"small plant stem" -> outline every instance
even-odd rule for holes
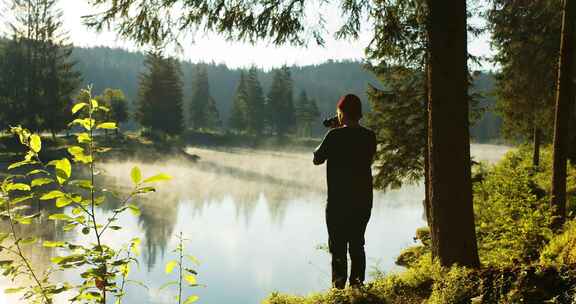
[[[108,220],[104,227],[100,230],[99,236],[103,236],[102,235],[107,229],[110,225],[117,217],[120,212],[121,211],[114,211],[113,215]],[[133,192],[121,202],[120,207],[121,207],[127,203],[131,198],[135,196],[135,192]]]
[[[178,249],[179,253],[179,289],[178,304],[180,304],[182,299],[182,281],[183,275],[182,271],[183,257],[183,242],[182,233],[180,230],[179,239],[179,245]]]
[[[13,220],[12,221],[11,206],[9,200],[7,202],[7,209],[11,231],[14,239],[17,250],[17,254],[21,259],[24,263],[30,275],[38,286],[46,303],[50,304],[52,302],[45,293],[45,289],[36,275],[30,264],[28,260],[24,255],[19,244],[19,239],[16,238],[16,233]]]
[[[91,158],[90,167],[91,181],[90,196],[91,204],[90,211],[89,215],[91,216],[94,232],[97,242],[98,250],[100,254],[100,257],[103,257],[104,253],[101,243],[101,235],[98,231],[98,227],[95,212],[95,156],[93,144],[94,140],[93,130],[94,128],[95,122],[93,123],[92,115],[93,111],[92,100],[89,100],[88,104],[89,108],[89,120],[90,130],[89,128],[90,136],[90,140],[88,146],[89,150],[89,154]],[[105,259],[101,259],[103,260],[104,274],[103,280],[102,299],[102,304],[106,304],[106,295],[107,273],[107,267]]]

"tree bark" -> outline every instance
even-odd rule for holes
[[[563,13],[562,28],[556,97],[555,118],[553,150],[553,161],[552,192],[550,204],[553,209],[553,214],[554,218],[553,225],[554,228],[559,228],[565,220],[566,206],[566,181],[569,122],[574,96],[572,80],[573,79],[574,49],[574,18],[576,18],[575,8],[575,4],[573,0],[565,0],[563,4]]]
[[[539,167],[540,163],[540,157],[541,137],[541,130],[537,127],[535,125],[533,132],[533,158],[532,160],[533,168],[536,169]]]
[[[425,215],[428,226],[432,231],[430,226],[432,222],[431,217],[430,194],[429,180],[430,168],[429,146],[428,143],[429,139],[428,110],[426,107],[425,115],[426,116],[422,118],[426,121],[426,142],[424,152],[424,171],[425,197],[424,201]],[[429,79],[429,71],[428,54],[426,54],[426,61],[424,70],[426,79],[424,84],[425,100],[425,104],[428,108],[429,103],[429,89],[428,85]]]
[[[427,0],[430,14],[428,36],[430,47],[428,78],[429,96],[429,136],[428,140],[430,164],[429,181],[430,192],[432,251],[433,255],[443,266],[458,265],[478,268],[479,262],[475,231],[472,196],[469,128],[468,113],[468,94],[466,0],[443,1]]]

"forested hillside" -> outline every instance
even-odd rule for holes
[[[316,100],[322,117],[326,117],[334,112],[335,103],[338,98],[345,93],[353,93],[359,95],[367,106],[366,87],[370,84],[380,87],[382,86],[371,73],[362,67],[362,63],[354,61],[328,61],[323,64],[306,66],[294,66],[290,68],[293,81],[295,98],[304,89],[309,97]],[[144,64],[145,54],[118,49],[113,49],[106,47],[97,47],[93,48],[75,48],[72,56],[77,62],[76,67],[83,77],[84,85],[92,84],[96,94],[106,88],[119,88],[124,92],[132,110],[137,96],[139,74],[144,70]],[[184,114],[187,118],[191,95],[194,72],[199,65],[204,65],[207,70],[211,94],[215,101],[223,121],[228,123],[235,91],[239,81],[241,69],[232,69],[223,64],[209,63],[200,64],[188,62],[181,62],[184,88]],[[493,76],[489,74],[481,74],[476,80],[477,90],[487,96],[480,103],[487,111],[482,119],[478,121],[472,129],[472,135],[476,140],[483,141],[493,140],[498,137],[500,119],[491,111],[494,101],[488,94],[493,86]],[[273,71],[265,71],[259,68],[258,77],[266,94],[272,82]]]

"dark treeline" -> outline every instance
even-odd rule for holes
[[[358,61],[334,61],[330,60],[325,63],[314,65],[289,67],[293,86],[293,101],[295,108],[301,100],[302,93],[315,102],[319,111],[316,122],[307,127],[310,131],[298,128],[298,134],[312,134],[317,136],[322,133],[321,118],[334,114],[336,100],[345,93],[353,93],[358,95],[369,109],[370,108],[366,92],[369,84],[379,86],[377,78]],[[92,84],[96,93],[110,87],[122,89],[128,99],[131,111],[134,111],[138,93],[138,84],[139,76],[145,69],[144,63],[146,55],[142,53],[104,47],[75,48],[72,56],[77,62],[76,66],[83,76],[85,84]],[[242,74],[248,77],[249,69],[229,68],[225,64],[207,63],[193,63],[184,61],[180,63],[183,86],[183,101],[185,121],[190,122],[190,104],[194,90],[193,86],[199,71],[205,71],[209,84],[210,94],[216,105],[223,127],[230,127],[235,98]],[[490,93],[493,87],[494,77],[489,73],[481,73],[474,82],[476,90],[484,95],[479,102],[481,107],[485,112],[472,128],[472,135],[475,140],[482,142],[499,139],[500,119],[493,111],[494,101]],[[268,97],[274,78],[275,70],[254,69],[254,73],[258,79],[265,97]]]
[[[181,127],[186,128],[194,127],[194,121],[200,117],[208,121],[197,126],[201,128],[242,130],[252,134],[267,133],[291,133],[303,136],[320,136],[324,131],[320,120],[334,114],[336,100],[343,94],[354,93],[361,97],[367,109],[371,108],[366,91],[369,85],[379,87],[380,83],[374,73],[365,68],[360,61],[334,61],[330,60],[322,64],[305,66],[294,66],[281,69],[264,70],[254,67],[249,69],[229,68],[224,64],[178,61],[176,69],[182,89],[181,104]],[[67,56],[60,56],[66,65],[67,73],[76,78],[60,99],[61,106],[51,107],[56,111],[68,107],[74,97],[73,91],[89,85],[93,87],[93,93],[106,101],[109,106],[116,105],[103,96],[112,92],[105,89],[117,89],[122,92],[115,92],[122,104],[119,110],[128,112],[119,114],[123,128],[136,129],[142,117],[139,99],[142,92],[142,75],[147,72],[146,54],[105,47],[83,48],[69,46],[63,42],[59,49]],[[493,86],[493,74],[481,73],[475,79],[475,89],[483,95],[478,102],[485,113],[472,127],[471,133],[474,140],[481,142],[497,140],[500,135],[500,118],[492,111],[495,103],[490,94]],[[241,83],[243,73],[250,88],[247,94],[262,94],[258,97],[250,96],[250,100],[261,98],[260,105],[249,107],[250,113],[237,128],[233,127],[235,105],[238,101],[238,90]],[[280,71],[284,71],[291,100],[282,102],[289,105],[288,109],[276,108],[268,101],[282,99],[274,87],[280,85],[278,76]],[[0,41],[0,54],[8,67],[14,67],[14,50],[18,50],[16,42],[7,39]],[[20,75],[6,68],[1,77],[6,89],[14,82],[23,82],[13,77]],[[206,100],[210,111],[197,111],[198,116],[194,120],[194,108],[204,108],[204,102],[191,106],[195,100]],[[41,126],[37,124],[38,128],[53,132],[61,131],[65,126]],[[4,116],[11,116],[19,122],[23,115],[13,115],[11,107],[5,107]],[[12,93],[7,89],[1,94],[3,98],[23,100],[24,96],[8,96]],[[19,107],[22,113],[34,114],[40,107],[32,106],[29,110]],[[198,92],[198,85],[203,81],[203,89]],[[14,105],[26,103],[6,103]],[[271,121],[280,125],[270,125]],[[254,93],[254,89],[262,92]],[[7,124],[11,121],[4,119]]]

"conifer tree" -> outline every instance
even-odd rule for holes
[[[192,86],[192,97],[190,105],[190,114],[191,126],[195,129],[199,129],[206,128],[211,129],[220,127],[221,124],[218,111],[214,100],[210,93],[210,89],[207,71],[205,65],[201,65],[197,68],[195,77]]]
[[[271,126],[278,136],[282,136],[291,131],[295,125],[295,111],[293,101],[293,85],[289,68],[286,66],[281,67],[283,68],[274,71],[272,84],[268,96],[268,100],[269,104],[268,108],[269,114],[269,120],[272,124]]]
[[[206,123],[209,129],[215,130],[219,129],[222,125],[218,108],[217,108],[215,99],[211,96],[210,96],[208,100],[208,102],[205,109],[206,113]]]
[[[138,120],[142,126],[149,128],[153,131],[157,131],[171,135],[180,134],[183,128],[182,105],[182,87],[181,74],[178,61],[172,58],[165,58],[159,52],[155,51],[149,53],[145,61],[146,71],[140,76],[139,91],[139,107],[137,115]]]
[[[302,136],[307,137],[311,136],[313,126],[315,121],[317,121],[320,115],[318,108],[314,99],[310,99],[307,95],[306,90],[301,90],[298,100],[296,108],[296,117],[299,135]]]
[[[245,130],[248,125],[247,118],[248,98],[248,94],[245,75],[242,70],[240,77],[238,85],[236,89],[232,106],[231,114],[229,122],[230,127],[237,131],[241,132]]]
[[[80,83],[80,74],[74,71],[74,63],[70,58],[73,47],[67,42],[66,35],[62,32],[61,12],[55,8],[56,0],[36,0],[16,1],[9,1],[14,17],[14,22],[10,24],[12,31],[12,40],[6,45],[6,50],[0,64],[4,72],[0,84],[0,94],[9,105],[0,110],[10,123],[26,124],[30,128],[36,131],[49,131],[53,134],[65,128],[69,117],[69,108],[73,93]]]
[[[554,114],[554,86],[556,81],[561,25],[561,1],[555,0],[529,1],[518,1],[494,0],[486,14],[493,46],[498,51],[494,58],[501,68],[499,73],[496,77],[496,84],[497,110],[503,118],[503,133],[505,137],[516,140],[520,139],[533,141],[533,166],[538,167],[541,142],[549,142],[552,137]]]
[[[262,134],[264,127],[264,116],[265,112],[264,105],[265,102],[262,88],[260,83],[258,79],[258,72],[256,67],[251,67],[248,72],[248,76],[246,79],[247,103],[246,115],[247,121],[247,129],[249,133],[256,134]]]
[[[559,230],[566,219],[567,158],[569,141],[569,129],[570,119],[574,112],[574,85],[573,81],[575,73],[574,64],[574,48],[576,29],[576,23],[574,20],[576,17],[576,4],[571,0],[563,0],[563,10],[560,51],[558,70],[558,77],[556,93],[555,119],[553,149],[553,162],[552,187],[550,205],[553,209],[554,218],[553,227]]]

